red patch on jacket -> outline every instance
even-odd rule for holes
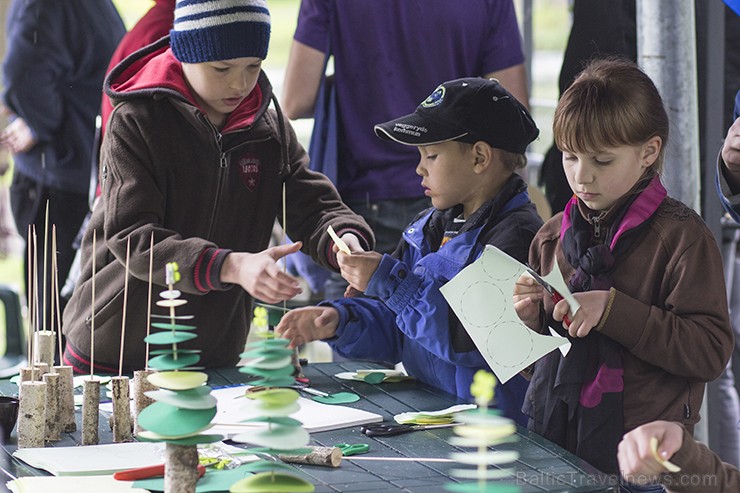
[[[259,182],[260,174],[260,168],[261,162],[258,156],[251,154],[245,154],[239,158],[237,162],[239,167],[241,177],[243,182],[249,191],[253,192],[256,188]]]

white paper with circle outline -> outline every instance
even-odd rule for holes
[[[487,245],[479,259],[466,267],[440,289],[449,304],[469,334],[474,343],[501,383],[504,383],[542,357],[557,348],[563,347],[566,352],[571,343],[564,337],[539,334],[533,331],[521,322],[514,309],[512,298],[515,282],[526,270],[525,266],[495,247]]]

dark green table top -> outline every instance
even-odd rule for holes
[[[367,437],[361,433],[359,427],[355,427],[311,434],[313,445],[332,446],[339,443],[368,443],[371,451],[364,456],[383,457],[390,460],[377,461],[344,459],[339,469],[316,466],[297,466],[315,486],[317,493],[332,492],[418,492],[429,493],[446,491],[443,484],[456,481],[447,473],[460,465],[450,462],[400,461],[389,459],[417,458],[448,458],[449,454],[466,450],[451,445],[446,441],[454,435],[450,428],[420,431],[391,437]],[[539,436],[519,427],[517,442],[496,447],[497,450],[517,450],[520,456],[515,465],[515,477],[501,480],[497,483],[518,485],[521,493],[542,492],[580,493],[603,492],[618,492],[614,479],[601,473],[582,460]],[[383,415],[386,421],[393,421],[393,415],[410,411],[432,411],[446,408],[457,403],[454,397],[444,394],[413,381],[372,385],[362,382],[340,380],[333,377],[340,372],[378,366],[361,362],[315,363],[304,367],[304,373],[310,378],[312,387],[326,392],[351,391],[363,397],[351,406]],[[15,449],[15,432],[9,442],[3,446],[5,453],[0,461],[0,486],[8,480],[1,476],[21,476],[45,474],[10,456]],[[232,368],[219,370],[209,370],[209,384],[214,388],[248,382],[248,377]],[[79,445],[80,431],[64,436],[62,440],[48,446],[68,446]],[[106,419],[101,419],[100,443],[111,443],[112,436]],[[7,393],[17,392],[17,387],[5,381],[0,383],[0,391]],[[79,430],[80,410],[76,414]]]

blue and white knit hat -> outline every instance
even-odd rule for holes
[[[173,53],[179,61],[187,63],[197,63],[246,57],[266,58],[270,39],[270,16],[265,0],[178,0],[176,4],[173,27],[170,33],[170,42]]]

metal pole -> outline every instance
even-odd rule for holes
[[[696,66],[695,6],[693,0],[678,1],[672,0],[637,0],[638,63],[654,81],[660,92],[669,116],[671,128],[664,169],[664,183],[670,195],[700,212],[700,184],[697,81]]]

